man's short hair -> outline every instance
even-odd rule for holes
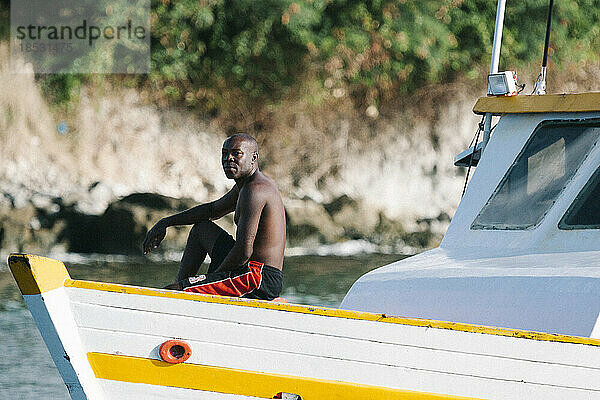
[[[236,139],[238,138],[249,143],[250,143],[251,147],[252,147],[252,151],[258,153],[258,144],[255,138],[247,134],[243,133],[237,133],[228,137],[225,141],[226,142],[230,140]]]

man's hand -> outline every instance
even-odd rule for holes
[[[157,248],[166,235],[166,224],[161,220],[153,226],[148,232],[145,239],[143,244],[143,248],[144,254],[148,254],[151,250]]]

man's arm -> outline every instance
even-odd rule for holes
[[[188,225],[197,223],[203,220],[212,219],[210,220],[218,219],[225,215],[234,211],[235,209],[239,192],[236,185],[231,190],[219,199],[212,202],[199,205],[174,215],[167,217],[162,220],[166,227],[181,225]]]
[[[199,205],[174,215],[162,219],[155,224],[148,232],[143,244],[144,254],[149,253],[153,248],[157,248],[160,243],[164,238],[166,234],[166,229],[171,226],[195,224],[203,220],[213,219],[217,219],[235,210],[239,191],[236,185],[230,191],[216,201]]]
[[[247,188],[240,193],[238,202],[239,212],[239,219],[237,227],[235,244],[221,264],[215,271],[226,271],[234,269],[246,263],[253,254],[254,242],[257,233],[262,211],[266,203],[266,197],[259,187]]]

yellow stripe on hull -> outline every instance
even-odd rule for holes
[[[423,319],[397,317],[371,313],[327,308],[294,304],[276,303],[266,301],[188,293],[99,282],[71,280],[63,262],[43,257],[19,254],[14,254],[9,257],[9,265],[17,283],[23,295],[38,294],[61,287],[69,287],[109,292],[189,300],[275,310],[314,315],[415,326],[520,338],[535,340],[600,346],[600,339],[596,339],[512,329],[499,328],[460,323]]]
[[[461,397],[394,389],[330,380],[299,377],[193,364],[172,364],[152,359],[96,353],[88,353],[88,359],[97,378],[126,382],[149,384],[257,397],[271,399],[279,392],[284,392],[298,394],[304,400],[343,399],[347,400],[398,399],[466,399]]]
[[[512,329],[489,327],[469,324],[423,319],[397,317],[371,313],[294,304],[276,303],[261,300],[257,300],[191,293],[178,292],[98,282],[73,280],[66,280],[65,286],[70,287],[138,295],[161,297],[241,306],[285,311],[298,313],[359,320],[398,324],[412,326],[424,327],[511,337],[534,340],[600,346],[600,339],[595,339],[564,335]]]

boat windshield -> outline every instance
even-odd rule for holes
[[[575,173],[598,139],[600,132],[600,121],[544,121],[537,127],[529,140],[492,195],[473,222],[470,229],[533,229],[542,219]]]
[[[575,200],[558,225],[560,229],[600,229],[600,168],[598,168],[585,186],[577,196]]]

